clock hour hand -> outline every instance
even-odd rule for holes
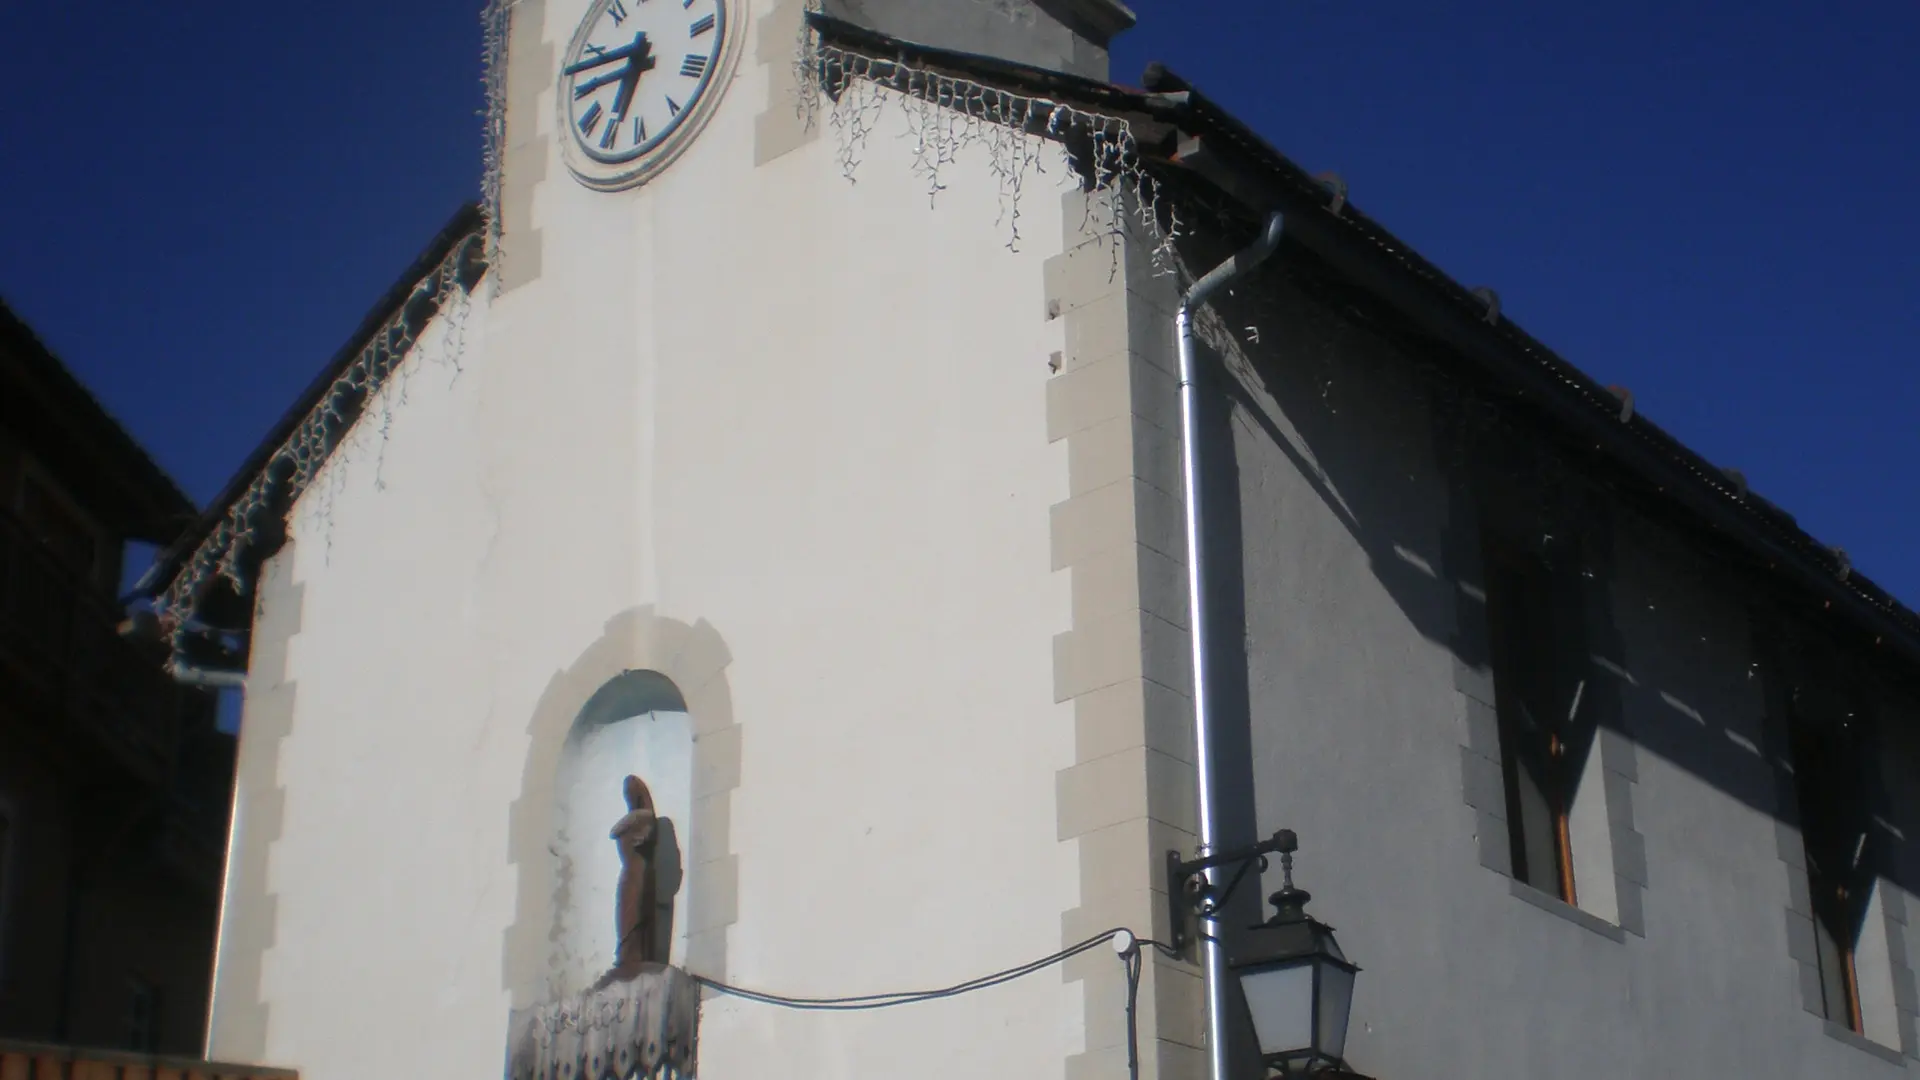
[[[583,98],[607,84],[626,79],[628,74],[627,68],[598,76],[576,86],[574,92],[575,99]]]
[[[570,76],[628,58],[636,53],[644,54],[648,48],[645,33],[636,33],[634,42],[614,49],[600,52],[569,65],[563,71],[563,75]]]

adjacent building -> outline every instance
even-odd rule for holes
[[[1898,1076],[1916,1068],[1909,890],[1917,885],[1920,620],[1727,469],[1705,461],[1516,326],[1492,290],[1457,284],[1361,212],[1337,178],[1310,176],[1170,71],[1110,82],[1105,47],[1132,17],[1113,0],[736,4],[528,0],[495,8],[490,189],[434,240],[155,575],[185,675],[200,635],[245,635],[247,694],[209,1053],[328,1077],[481,1075],[561,1060],[509,1051],[631,962],[671,963],[708,982],[698,1021],[699,1075],[1199,1077],[1208,1071],[1202,976],[1191,955],[1148,954],[1131,1017],[1127,966],[1100,949],[1006,985],[893,1010],[787,1009],[724,987],[816,999],[953,985],[1121,928],[1169,940],[1168,851],[1194,852],[1199,822],[1176,324],[1185,288],[1283,218],[1279,249],[1197,312],[1201,537],[1219,845],[1296,829],[1299,879],[1360,967],[1346,1063],[1372,1077]]]
[[[118,598],[125,548],[131,542],[164,545],[197,516],[194,505],[16,315],[0,304],[0,1038],[71,1043],[135,1051],[197,1054],[203,1041],[235,742],[217,729],[210,692],[181,686],[166,672],[167,650],[120,634],[126,613]]]

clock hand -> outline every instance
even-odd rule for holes
[[[624,122],[636,91],[638,78],[636,74],[633,78],[623,79],[616,93],[610,125],[617,126]]]
[[[631,45],[623,47],[581,60],[563,69],[563,74],[570,76],[626,58],[632,51]]]
[[[655,61],[650,52],[650,47],[643,32],[637,35],[633,47],[638,51],[633,54],[621,76],[620,84],[616,92],[611,123],[615,125],[623,123],[634,98],[638,82],[643,73],[655,67]]]
[[[579,99],[610,83],[626,79],[628,74],[627,68],[621,70],[601,75],[576,86],[574,92],[574,98]]]
[[[625,59],[637,52],[644,52],[647,48],[645,33],[637,33],[632,43],[585,58],[563,69],[563,75],[571,76],[606,64]]]

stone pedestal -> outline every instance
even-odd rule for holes
[[[690,1080],[695,1074],[700,987],[684,971],[667,965],[647,963],[629,978],[606,979],[601,986],[561,1001],[514,1011],[512,1016],[507,1080],[630,1080],[659,1077]]]

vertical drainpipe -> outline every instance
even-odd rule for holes
[[[229,795],[229,815],[224,850],[222,854],[219,898],[217,903],[214,945],[208,976],[201,1044],[203,1058],[210,1061],[215,1059],[213,1040],[219,974],[225,942],[226,919],[233,871],[233,864],[236,841],[240,838],[241,821],[239,740],[236,733],[233,765]]]
[[[1183,457],[1184,519],[1187,560],[1194,720],[1199,803],[1198,816],[1200,855],[1211,855],[1217,846],[1217,767],[1211,739],[1210,692],[1207,677],[1208,642],[1201,504],[1201,478],[1192,315],[1218,289],[1264,262],[1279,245],[1285,219],[1277,210],[1268,217],[1262,235],[1255,243],[1221,263],[1197,281],[1180,300],[1176,320]],[[1228,982],[1225,957],[1215,917],[1202,915],[1200,941],[1204,959],[1210,1080],[1229,1080],[1226,1028]],[[1205,872],[1210,885],[1218,887],[1218,870]]]
[[[240,827],[239,773],[240,761],[238,739],[236,734],[233,771],[230,779],[229,818],[222,862],[219,898],[217,903],[214,948],[208,976],[204,1018],[201,1036],[202,1056],[210,1061],[214,1057],[213,1039],[220,964],[225,943],[226,916],[230,892],[233,854]],[[217,691],[236,688],[244,695],[248,685],[245,672],[204,670],[181,662],[177,649],[167,665],[170,675],[179,685],[210,688],[216,691],[215,709],[217,722],[219,703]]]

